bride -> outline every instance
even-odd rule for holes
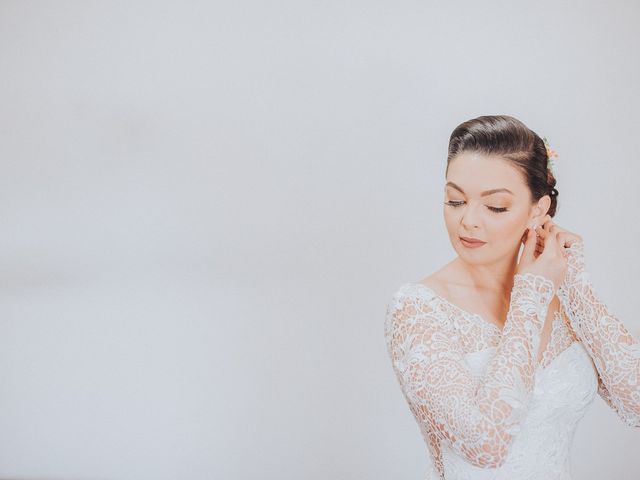
[[[585,267],[583,238],[553,223],[558,196],[551,158],[554,154],[547,143],[517,119],[504,115],[479,117],[460,124],[450,136],[446,171],[444,221],[457,257],[423,280],[405,283],[397,289],[387,307],[384,330],[389,357],[404,396],[428,446],[432,461],[426,479],[523,479],[570,480],[570,448],[576,427],[597,392],[628,426],[640,427],[640,344],[597,296]]]

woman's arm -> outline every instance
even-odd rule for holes
[[[590,355],[598,372],[598,393],[628,426],[640,427],[640,342],[632,336],[623,323],[610,312],[605,303],[600,300],[590,280],[590,276],[585,267],[584,250],[584,242],[574,242],[567,250],[567,275],[558,290],[558,297],[569,317],[572,327]]]
[[[388,305],[385,324],[385,335],[389,356],[405,397],[417,421],[473,464],[480,467],[493,468],[500,466],[506,458],[510,441],[520,428],[534,384],[541,333],[549,305],[555,290],[552,281],[540,275],[526,274],[515,274],[509,310],[499,345],[487,368],[486,374],[479,382],[474,378],[463,357],[464,353],[448,315],[437,308],[437,298],[426,295],[424,289],[400,288]]]

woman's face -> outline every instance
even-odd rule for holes
[[[550,196],[543,196],[537,203],[532,205],[531,193],[521,172],[504,159],[475,152],[462,152],[450,161],[446,177],[445,194],[444,217],[451,243],[460,257],[474,263],[489,263],[511,257],[518,252],[526,229],[533,223],[545,216],[550,204]],[[473,248],[463,242],[460,237],[470,237],[486,242],[479,247]]]

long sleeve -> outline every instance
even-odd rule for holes
[[[566,249],[568,267],[566,276],[558,291],[558,297],[568,315],[572,328],[590,355],[598,373],[598,393],[628,426],[640,427],[640,342],[633,337],[621,321],[612,314],[604,302],[598,297],[585,266],[584,242],[576,242]]]
[[[467,366],[451,319],[429,298],[399,290],[388,305],[385,326],[385,334],[388,352],[396,375],[410,408],[421,427],[433,432],[474,465],[485,468],[496,468],[504,462],[512,437],[520,430],[520,424],[526,413],[534,385],[540,339],[549,304],[554,294],[553,282],[542,275],[526,274],[515,274],[508,314],[500,341],[483,377],[478,381]]]

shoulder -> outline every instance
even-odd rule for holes
[[[409,351],[417,353],[430,346],[433,338],[438,338],[443,346],[452,336],[452,324],[442,301],[431,289],[419,282],[404,282],[394,291],[388,304],[384,321],[384,336],[387,349],[393,358],[399,358]]]
[[[441,307],[439,297],[431,288],[419,281],[409,281],[398,286],[391,295],[386,307],[385,324],[385,330],[388,337],[394,331],[401,329],[405,329],[434,322],[441,323],[444,318],[444,313]]]
[[[397,287],[392,293],[386,309],[391,309],[400,308],[409,303],[423,303],[432,300],[436,297],[434,291],[421,281],[408,281]]]
[[[389,301],[387,310],[399,308],[409,303],[420,303],[424,305],[430,305],[440,300],[448,292],[447,285],[451,277],[451,262],[427,276],[415,281],[408,281],[398,286],[393,292]]]
[[[448,291],[447,285],[454,274],[454,259],[448,263],[432,273],[418,280],[412,281],[408,281],[398,286],[391,294],[387,307],[388,314],[411,304],[415,306],[427,307],[434,307]]]

